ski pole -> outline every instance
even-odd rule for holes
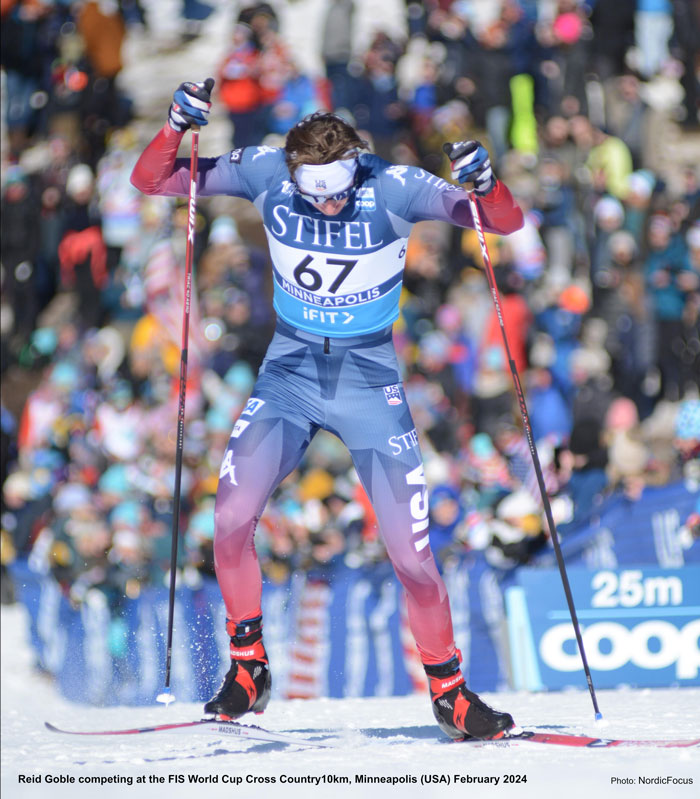
[[[492,264],[485,239],[481,217],[473,190],[467,192],[471,211],[481,250],[487,278],[491,292],[518,401],[522,419],[549,529],[573,626],[594,709],[596,722],[602,720],[602,715],[599,709],[592,677],[588,663],[573,597],[552,513],[551,506],[545,485],[541,466],[533,435],[528,411],[517,368],[511,353],[505,327],[501,304]]]
[[[189,326],[192,290],[192,270],[196,215],[196,188],[198,156],[199,126],[191,125],[192,134],[190,162],[190,181],[185,268],[185,275],[179,387],[177,435],[171,550],[169,589],[169,604],[164,691],[156,697],[157,701],[167,705],[175,700],[170,687],[176,579],[178,548],[182,467],[184,443],[185,404],[187,376]]]

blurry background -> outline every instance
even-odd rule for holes
[[[442,142],[478,137],[526,213],[526,227],[509,237],[489,237],[513,354],[523,382],[547,485],[589,636],[589,656],[598,684],[697,684],[700,535],[700,149],[697,4],[687,1],[466,0],[456,1],[281,0],[263,3],[186,0],[2,1],[2,602],[27,605],[38,668],[55,677],[66,696],[95,703],[148,702],[160,688],[169,563],[187,202],[139,195],[128,182],[136,157],[165,120],[172,93],[181,81],[217,78],[210,124],[200,138],[202,157],[253,144],[282,145],[287,129],[309,112],[323,107],[347,116],[382,157],[448,176]],[[581,682],[539,496],[475,235],[437,223],[420,223],[409,242],[402,308],[394,333],[431,488],[431,542],[451,593],[458,642],[473,689],[561,687]],[[277,491],[259,524],[257,543],[266,580],[266,631],[279,695],[300,696],[407,693],[425,679],[405,624],[401,599],[369,506],[343,446],[331,435],[319,434],[298,470]],[[213,508],[220,459],[271,336],[270,271],[259,214],[244,200],[199,199],[195,259],[196,300],[192,311],[174,680],[179,696],[206,697],[228,650],[212,562]]]

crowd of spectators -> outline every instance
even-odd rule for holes
[[[355,123],[379,155],[447,176],[441,142],[479,137],[525,212],[525,228],[505,238],[486,236],[496,272],[512,354],[521,377],[559,532],[565,536],[614,490],[638,500],[646,487],[686,479],[700,486],[700,177],[697,160],[673,156],[671,141],[698,141],[698,20],[693,2],[526,0],[490,3],[491,19],[476,0],[406,2],[406,36],[377,33],[367,45],[354,40],[354,0],[335,0],[325,5],[319,76],[300,71],[273,5],[258,3],[240,8],[217,80],[214,104],[229,117],[234,145],[279,144],[286,130],[311,109],[331,108]],[[5,131],[2,189],[2,368],[7,387],[2,404],[2,564],[24,556],[39,572],[52,573],[75,605],[94,587],[105,592],[114,608],[147,585],[165,584],[169,573],[187,206],[181,200],[140,196],[128,179],[142,145],[133,131],[133,103],[118,87],[122,41],[147,20],[138,2],[2,1]],[[431,488],[431,543],[440,560],[473,549],[485,550],[493,566],[511,569],[548,543],[542,505],[475,233],[422,222],[410,238],[396,342]],[[198,207],[182,486],[180,570],[187,585],[213,574],[213,505],[221,459],[234,422],[245,403],[274,326],[268,258],[234,212],[203,200]],[[356,568],[385,558],[370,504],[338,439],[319,433],[304,460],[274,495],[259,523],[257,538],[262,567],[270,580],[281,581],[297,568],[323,572],[339,561]],[[209,5],[184,2],[183,19],[205,20]],[[700,535],[700,514],[686,521],[691,534]]]

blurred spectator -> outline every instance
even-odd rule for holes
[[[185,23],[184,42],[199,35],[203,21],[207,19],[213,11],[213,7],[198,0],[183,0],[181,14]]]
[[[317,110],[329,109],[330,99],[324,96],[323,86],[321,82],[302,73],[294,62],[290,60],[287,65],[287,71],[280,89],[279,95],[271,107],[268,119],[268,131],[274,134],[285,135],[288,130],[309,114]]]
[[[628,179],[633,167],[631,154],[628,147],[622,140],[591,124],[592,147],[588,156],[587,165],[591,172],[594,186],[601,192],[607,192],[617,199],[624,200],[628,189]]]
[[[560,287],[569,283],[573,275],[576,227],[575,218],[575,195],[567,175],[567,168],[564,162],[553,158],[542,157],[539,161],[538,181],[539,189],[534,201],[534,206],[541,219],[539,231],[548,255],[547,278],[549,283]]]
[[[546,545],[547,537],[542,528],[540,508],[529,492],[521,489],[514,492],[500,501],[496,507],[496,517],[489,522],[491,541],[485,555],[489,563],[496,568],[507,569],[526,564],[536,552]]]
[[[674,431],[675,435],[674,442],[680,457],[684,476],[696,484],[700,481],[700,418],[700,399],[685,400],[679,405],[674,425]]]
[[[645,290],[644,277],[635,239],[629,232],[621,230],[612,234],[607,240],[607,251],[594,277],[593,286],[595,300],[596,316],[605,321],[607,332],[605,348],[612,358],[612,371],[615,387],[625,396],[641,402],[641,389],[644,376],[654,362],[654,326],[649,313]]]
[[[592,64],[594,72],[602,82],[624,72],[627,52],[634,42],[634,17],[637,0],[616,0],[616,2],[597,2],[592,5],[590,18],[593,30],[592,45]]]
[[[108,131],[114,126],[124,127],[131,118],[131,101],[119,91],[116,81],[123,65],[122,50],[126,28],[117,0],[100,0],[81,4],[76,16],[76,27],[84,42],[85,52],[90,69],[90,82],[82,117],[83,134],[87,145],[86,159],[93,169],[104,152]]]
[[[397,144],[400,135],[407,125],[407,108],[399,96],[396,74],[396,64],[403,48],[385,33],[379,32],[375,36],[364,56],[364,70],[359,80],[356,100],[356,104],[350,109],[359,128],[370,136],[375,153],[388,160],[393,160],[392,149]]]
[[[6,174],[3,193],[3,210],[0,225],[0,254],[4,274],[3,289],[12,307],[23,311],[13,315],[13,330],[9,333],[26,340],[34,329],[39,308],[36,262],[38,242],[34,225],[38,211],[37,200],[31,187],[29,177],[20,166],[11,166]]]
[[[558,498],[565,499],[567,504],[557,502],[557,507],[567,509],[555,520],[559,534],[565,536],[577,522],[588,517],[600,505],[608,487],[608,481],[606,473],[607,461],[607,452],[601,441],[601,420],[592,417],[582,419],[574,424],[568,444],[559,452],[559,479],[562,485]]]
[[[1,62],[6,78],[6,89],[7,95],[5,109],[10,158],[17,159],[39,127],[40,111],[46,100],[45,94],[41,94],[46,78],[46,72],[55,53],[55,38],[51,35],[52,17],[56,12],[52,4],[41,0],[17,0],[13,2],[3,2],[1,13]]]
[[[469,3],[406,3],[408,43],[380,32],[366,45],[355,39],[358,8],[351,0],[336,0],[323,6],[319,50],[325,80],[294,67],[305,62],[284,36],[274,3],[243,4],[221,63],[218,96],[234,127],[234,146],[259,145],[268,133],[282,133],[311,108],[331,107],[355,116],[380,154],[448,176],[442,142],[481,137],[524,209],[526,226],[507,238],[487,237],[502,299],[510,343],[526,396],[546,485],[565,533],[582,523],[601,497],[614,490],[636,499],[646,486],[698,477],[697,395],[700,390],[700,196],[694,139],[682,131],[697,125],[697,8],[688,0],[672,3],[673,33],[652,27],[659,49],[635,48],[635,15],[659,11],[667,24],[668,2],[522,3],[484,4],[484,21]],[[54,3],[20,0],[1,5],[6,137],[2,175],[2,320],[3,388],[2,563],[25,556],[54,574],[72,602],[93,601],[99,591],[114,617],[109,639],[119,670],[126,668],[119,605],[149,584],[162,584],[169,568],[177,386],[183,300],[181,273],[187,227],[187,205],[169,198],[142,197],[124,182],[144,117],[131,127],[132,101],[118,84],[129,38],[150,21],[138,2]],[[432,547],[447,558],[477,547],[500,569],[524,564],[542,541],[539,494],[475,234],[421,222],[408,241],[401,317],[394,331],[406,365],[404,379],[431,484]],[[212,507],[221,458],[271,333],[270,274],[257,221],[239,215],[237,204],[198,202],[181,524],[184,540],[178,567],[190,587],[213,572]],[[258,530],[267,543],[261,565],[269,579],[281,580],[301,568],[324,580],[341,557],[348,567],[370,566],[386,557],[373,515],[349,462],[326,437],[316,437],[299,469],[275,494]],[[188,45],[213,7],[190,0],[178,6]],[[686,536],[698,527],[686,520]]]
[[[683,316],[688,294],[697,288],[698,274],[691,267],[684,239],[672,236],[672,224],[668,215],[658,212],[650,218],[648,228],[649,251],[644,264],[645,281],[648,288],[655,322],[656,350],[656,366],[661,376],[661,392],[666,399],[679,400],[684,392],[683,380],[684,370],[682,357],[683,347]]]
[[[696,66],[698,54],[700,50],[700,10],[695,0],[677,0],[673,2],[674,26],[673,38],[675,45],[675,54],[683,64],[683,73],[681,77],[681,82],[684,93],[683,106],[684,113],[683,126],[691,130],[696,129],[700,123],[700,79],[698,78]]]
[[[356,76],[352,75],[350,70],[353,51],[353,43],[355,4],[353,0],[332,0],[327,5],[323,26],[321,52],[325,70],[325,74],[331,85],[331,109],[349,109],[354,105],[356,88]]]
[[[607,125],[612,135],[622,140],[629,149],[634,169],[638,169],[644,164],[649,164],[653,148],[658,145],[655,141],[650,118],[649,107],[641,95],[642,84],[635,74],[628,73],[618,77],[608,91],[606,106],[606,115]]]
[[[78,164],[69,171],[66,187],[68,200],[64,222],[64,234],[58,247],[61,275],[61,284],[64,289],[75,291],[77,298],[79,316],[84,330],[99,325],[102,317],[100,292],[108,282],[107,259],[107,249],[102,235],[101,220],[95,197],[93,172],[87,164]]]
[[[259,81],[259,54],[253,43],[253,30],[247,25],[239,21],[234,27],[230,49],[221,65],[218,84],[220,98],[227,110],[234,129],[232,141],[235,147],[245,147],[259,142],[259,132],[263,119],[261,112],[262,99]]]
[[[639,53],[639,70],[644,78],[648,79],[656,75],[669,58],[668,44],[673,30],[672,5],[668,0],[637,0],[635,16],[635,43]]]
[[[471,63],[471,76],[478,89],[478,99],[483,109],[485,125],[489,139],[491,155],[496,168],[509,147],[509,138],[508,131],[511,118],[512,101],[510,87],[510,81],[516,71],[509,37],[511,32],[510,18],[503,17],[482,31],[476,40],[478,49]]]
[[[537,29],[539,43],[543,48],[546,57],[541,66],[542,71],[547,81],[547,94],[549,107],[555,109],[565,109],[569,115],[587,112],[587,103],[585,81],[585,75],[588,56],[588,44],[590,37],[589,24],[582,5],[576,0],[557,0],[551,18],[541,20]]]

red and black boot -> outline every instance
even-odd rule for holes
[[[203,706],[206,714],[214,714],[223,719],[235,719],[248,712],[262,713],[269,702],[271,691],[271,678],[268,661],[262,638],[262,618],[237,623],[227,622],[227,630],[231,638],[230,654],[231,658],[231,666],[215,696]]]
[[[458,659],[455,655],[449,662],[437,665],[425,665],[425,671],[429,678],[433,712],[439,726],[447,735],[456,740],[463,740],[468,738],[495,739],[502,737],[506,731],[514,726],[514,721],[510,714],[494,710],[483,702],[477,695],[467,689],[460,669]]]

